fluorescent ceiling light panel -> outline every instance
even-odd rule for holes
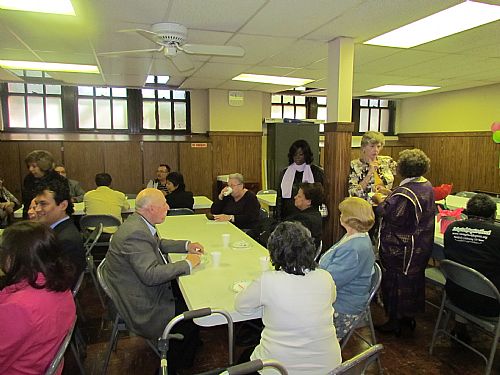
[[[13,10],[46,13],[65,15],[69,15],[76,16],[75,12],[70,0],[0,0],[0,9]]]
[[[231,79],[234,80],[252,82],[271,84],[275,84],[280,85],[297,87],[298,86],[302,86],[315,80],[311,79],[306,79],[289,77],[275,76],[266,75],[246,74],[241,74]]]
[[[42,71],[72,72],[84,73],[100,74],[98,67],[94,65],[66,64],[64,63],[48,63],[44,62],[24,61],[0,60],[0,67],[7,69],[37,70]]]
[[[385,85],[370,89],[365,91],[370,92],[377,92],[400,93],[414,93],[427,91],[437,89],[441,87],[433,86],[420,86],[400,85]]]
[[[500,19],[500,6],[470,1],[462,3],[439,12],[364,42],[364,44],[404,48],[409,48],[435,40],[466,30],[495,21]]]

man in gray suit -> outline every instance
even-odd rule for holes
[[[103,276],[108,282],[113,299],[120,314],[125,321],[129,329],[142,336],[151,339],[159,338],[167,324],[175,315],[176,311],[174,295],[172,289],[171,281],[182,275],[189,275],[193,267],[199,266],[200,256],[204,251],[202,244],[187,241],[161,240],[157,237],[155,225],[163,222],[169,208],[162,193],[158,189],[148,188],[141,191],[136,197],[136,212],[128,217],[113,236],[106,257],[106,262],[103,268]],[[169,252],[188,252],[186,260],[173,263],[167,263],[163,254]]]

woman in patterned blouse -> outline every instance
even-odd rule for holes
[[[383,134],[375,131],[368,131],[363,136],[361,142],[361,157],[351,161],[350,167],[349,186],[349,195],[359,197],[371,201],[369,197],[369,193],[380,193],[384,195],[388,195],[393,184],[396,170],[396,163],[391,157],[379,155],[383,147],[385,142]]]

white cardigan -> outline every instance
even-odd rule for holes
[[[330,371],[341,363],[341,353],[333,321],[333,309],[332,305],[336,298],[336,289],[331,274],[319,268],[303,276],[290,274],[283,271],[265,271],[260,278],[254,281],[244,290],[237,295],[235,302],[236,310],[243,314],[249,314],[263,307],[263,322],[265,327],[262,333],[260,343],[252,354],[251,359],[276,359],[284,364],[290,375],[296,374],[307,375],[323,375]]]

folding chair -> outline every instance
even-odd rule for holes
[[[160,353],[161,362],[161,371],[162,375],[167,375],[168,369],[167,356],[167,352],[169,348],[169,339],[183,339],[182,334],[171,334],[170,332],[176,324],[184,320],[188,320],[208,316],[214,314],[219,314],[225,317],[228,324],[228,336],[229,358],[229,365],[233,365],[234,349],[234,332],[233,321],[230,314],[227,311],[219,309],[204,308],[200,309],[187,311],[171,319],[164,330],[162,335],[158,340],[158,349]]]
[[[441,334],[447,336],[463,345],[477,354],[486,361],[486,366],[485,375],[490,374],[500,335],[500,316],[489,318],[468,313],[457,306],[447,297],[446,290],[444,290],[440,309],[434,331],[429,352],[432,356],[437,337]],[[446,279],[465,289],[478,294],[495,299],[500,303],[500,293],[493,283],[487,278],[479,272],[471,268],[449,260],[443,260],[440,266]],[[493,337],[493,340],[488,359],[484,354],[453,335],[447,330],[450,316],[452,313],[461,317],[474,324],[487,334]]]
[[[195,212],[191,209],[187,208],[173,208],[168,211],[167,216],[174,216],[189,215],[193,215],[194,213]]]
[[[321,255],[323,244],[322,240],[321,239],[318,247],[316,251],[315,257],[314,258],[316,262],[318,262]]]
[[[279,373],[283,375],[287,375],[288,373],[285,367],[279,361],[268,359],[262,360],[258,359],[241,364],[237,365],[227,368],[224,374],[233,375],[240,375],[253,373],[262,370],[266,367],[270,367],[276,369]]]
[[[369,365],[375,361],[380,362],[379,356],[382,349],[384,345],[379,344],[372,346],[361,353],[350,359],[344,362],[327,375],[359,375],[364,374]]]
[[[445,259],[443,247],[437,244],[433,244],[433,248],[431,256],[434,265],[426,268],[425,271],[425,276],[426,282],[433,286],[442,291],[446,282],[445,277],[439,267],[439,262]],[[433,303],[428,300],[424,301],[431,306],[439,310],[439,306]]]
[[[106,374],[107,369],[111,354],[112,351],[116,344],[119,331],[126,331],[128,330],[123,320],[115,307],[109,287],[103,275],[103,268],[106,261],[105,257],[98,266],[97,269],[97,277],[100,285],[109,299],[110,303],[110,309],[114,311],[115,317],[113,323],[112,333],[109,341],[104,363],[103,365],[102,374]]]
[[[103,308],[105,308],[105,302],[100,290],[96,275],[96,269],[93,256],[91,251],[98,242],[101,235],[103,231],[103,224],[99,223],[92,232],[89,236],[84,243],[84,248],[86,252],[86,256],[87,266],[85,272],[90,274],[94,285],[98,295],[100,301]]]
[[[45,375],[52,375],[56,374],[60,366],[62,360],[69,344],[71,340],[73,332],[76,322],[76,316],[69,330],[61,344],[55,356],[51,362],[49,366],[45,372]]]
[[[371,315],[371,311],[370,306],[372,300],[376,294],[380,286],[382,277],[382,272],[380,266],[376,263],[374,263],[374,272],[372,276],[370,291],[369,296],[364,310],[358,317],[354,322],[350,330],[347,334],[343,339],[341,343],[341,350],[345,347],[351,336],[354,334],[361,339],[367,344],[372,347],[376,345],[376,339],[374,327]],[[366,322],[368,325],[370,330],[371,338],[371,342],[357,332],[356,329],[366,326]],[[380,361],[377,356],[376,360],[378,361],[379,372],[382,373],[382,367]]]
[[[103,226],[103,231],[107,227],[119,227],[121,224],[121,220],[111,215],[83,215],[80,220],[80,226],[84,235],[84,238],[87,238],[94,229],[96,227],[100,224],[104,225]],[[109,246],[109,240],[103,242],[99,242],[94,245],[98,246]]]

